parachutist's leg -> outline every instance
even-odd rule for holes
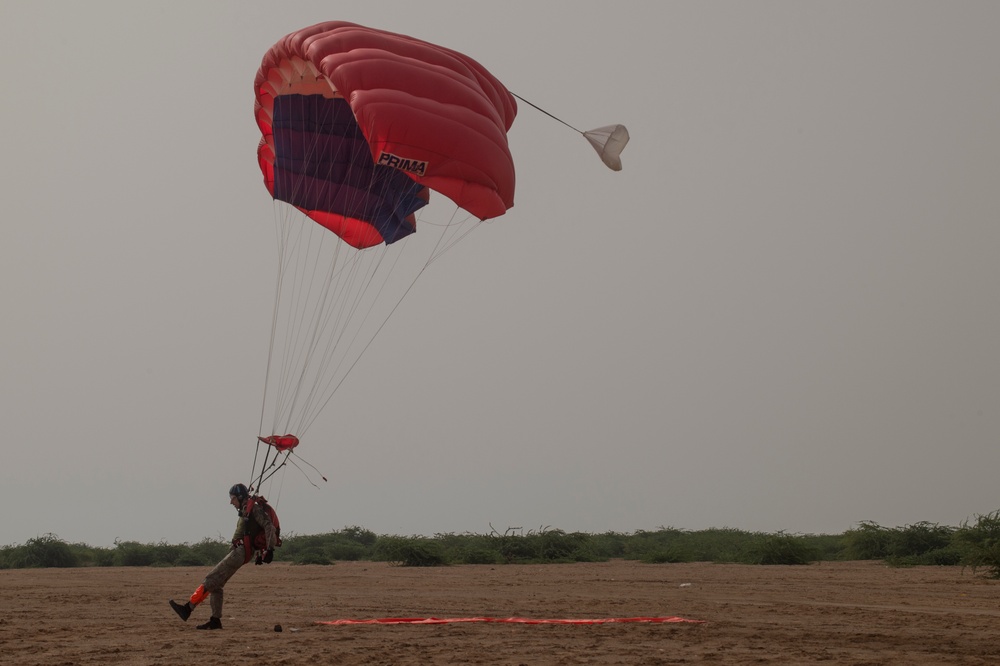
[[[211,616],[217,618],[221,618],[222,613],[224,592],[222,588],[212,591],[210,598]]]
[[[172,598],[169,602],[171,607],[183,621],[187,621],[190,616],[193,609],[193,606],[188,602],[182,605],[176,603]]]
[[[218,617],[212,616],[209,621],[203,624],[197,626],[196,628],[200,630],[217,630],[222,629],[221,621]]]
[[[188,602],[182,605],[177,603],[171,599],[169,603],[171,607],[183,621],[187,621],[196,606],[201,603],[208,594],[204,585],[200,585],[191,596]]]
[[[206,576],[203,583],[203,587],[210,593],[222,588],[229,579],[244,563],[245,552],[242,548],[230,550],[228,555],[215,566]]]
[[[208,594],[204,584],[201,584],[195,591],[191,596],[189,602],[192,608],[200,604],[205,598]]]
[[[243,548],[234,548],[229,554],[214,567],[206,576],[203,585],[198,589],[202,592],[198,604],[207,596],[210,600],[210,604],[213,618],[221,619],[224,595],[223,590],[225,583],[243,566],[245,554]]]

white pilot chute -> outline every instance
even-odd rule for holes
[[[582,133],[594,148],[606,166],[615,171],[620,171],[622,167],[620,156],[629,141],[629,133],[623,124],[605,126]]]

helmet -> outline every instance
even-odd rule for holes
[[[249,496],[249,492],[246,486],[241,483],[239,483],[232,486],[229,490],[229,495],[232,497],[237,497],[241,503],[245,501]]]

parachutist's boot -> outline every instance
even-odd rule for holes
[[[192,612],[193,608],[190,602],[181,605],[172,600],[169,601],[171,607],[180,617],[184,621],[188,620]]]
[[[202,630],[211,630],[222,629],[221,619],[213,616],[209,620],[209,621],[203,624],[197,626],[197,629]]]

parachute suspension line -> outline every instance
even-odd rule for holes
[[[480,221],[470,225],[463,231],[460,230],[468,220],[468,218],[459,223],[457,229],[447,243],[443,244],[445,231],[439,240],[437,245],[427,260],[422,270],[424,270],[448,251],[454,247],[479,226]],[[456,208],[452,215],[451,220],[453,222],[460,209]],[[451,222],[446,226],[446,230],[452,227]]]
[[[452,233],[458,236],[445,244],[444,240],[448,230],[455,226],[453,222],[460,209],[456,205],[456,210],[452,214],[450,223],[444,225],[441,233],[437,239],[435,245],[428,258],[379,324],[373,335],[370,336],[359,353],[354,357],[350,364],[338,379],[336,375],[332,376],[328,386],[332,386],[332,390],[326,391],[326,399],[314,409],[314,414],[304,425],[303,432],[309,428],[333,397],[361,359],[415,285],[429,265],[467,236],[474,229],[478,227],[479,221],[461,233],[457,232]],[[459,223],[459,228],[470,220],[465,220]],[[407,238],[398,243],[404,243],[411,239]],[[398,254],[392,268],[400,258]],[[388,281],[388,275],[382,285]]]
[[[309,477],[308,473],[293,460],[287,459],[285,460],[301,472],[308,482],[314,487],[319,488],[319,486]],[[320,473],[315,467],[297,455],[294,456],[303,463],[311,468],[319,474],[325,483],[328,479]],[[280,485],[279,487],[279,498],[280,496]]]
[[[295,255],[294,248],[302,244],[301,233],[293,237],[293,230],[287,215],[282,216],[283,208],[276,208],[276,225],[279,231],[278,239],[280,252],[277,284],[278,288],[275,317],[276,329],[282,316],[281,305],[281,294],[286,290],[286,282],[293,286],[301,279],[298,267],[294,261]],[[287,397],[287,366],[280,365],[274,368],[278,373],[275,383],[268,376],[268,385],[274,385],[275,401],[276,406],[274,414],[275,420],[272,424],[272,430],[277,431],[278,421],[286,403]],[[294,342],[287,336],[282,342],[282,355],[278,358],[287,358],[289,354],[289,346]],[[286,331],[290,325],[287,320],[294,316],[294,307],[285,316],[286,321],[280,324]],[[272,349],[279,340],[273,339],[271,344]],[[272,365],[269,357],[269,372]]]
[[[303,220],[302,232],[305,238],[305,249],[297,255],[301,259],[289,309],[289,322],[287,330],[301,332],[296,336],[289,336],[286,342],[285,358],[292,361],[285,367],[284,394],[290,396],[285,415],[285,426],[279,430],[289,431],[289,422],[301,397],[310,359],[315,352],[318,336],[322,331],[320,324],[326,317],[326,312],[332,306],[329,302],[329,285],[340,261],[339,250],[335,254],[325,278],[320,273],[321,262],[311,259],[322,255],[325,237],[311,222]],[[296,367],[301,369],[297,375],[290,372]],[[311,263],[312,269],[307,269]]]
[[[273,507],[278,508],[280,503],[281,494],[285,477],[283,472],[277,480],[277,490],[273,489],[274,481],[272,481],[267,492],[267,497],[269,497],[269,502]],[[291,454],[291,450],[287,453]]]
[[[269,495],[273,495],[273,503],[276,508],[280,502],[281,494],[283,488],[283,484],[285,477],[283,473],[279,480],[277,492],[272,494],[269,490]]]
[[[274,399],[276,404],[275,415],[280,414],[284,398],[284,370],[274,366],[278,324],[281,312],[281,295],[285,286],[285,281],[292,257],[289,248],[293,244],[291,227],[286,214],[282,222],[282,209],[276,199],[273,204],[276,237],[278,252],[278,267],[275,291],[275,299],[265,378],[264,394],[262,398],[261,421],[258,434],[264,434],[264,420],[267,408],[268,393],[273,387]],[[277,387],[272,381],[272,371],[278,372]],[[266,468],[268,455],[266,456],[262,468]],[[272,425],[272,430],[277,424],[276,420]],[[288,343],[285,339],[286,355]]]
[[[323,386],[322,379],[327,376],[326,371],[334,361],[334,352],[350,353],[339,347],[348,332],[348,323],[355,318],[366,294],[371,292],[373,280],[385,253],[384,245],[364,252],[348,253],[349,258],[343,258],[344,244],[331,233],[308,220],[300,220],[310,235],[315,234],[321,244],[333,242],[338,253],[327,275],[312,274],[308,279],[297,275],[292,286],[297,295],[283,294],[286,309],[290,312],[287,330],[298,331],[298,337],[290,336],[285,345],[285,377],[281,383],[282,407],[278,409],[273,431],[295,431],[301,436],[302,425],[289,429],[291,415],[299,412],[298,401],[305,402],[306,408],[301,410],[301,422],[306,422]],[[365,268],[364,257],[375,257],[376,261]],[[307,309],[314,311],[311,319],[303,316]],[[291,368],[299,368],[294,376],[288,376]],[[287,427],[278,427],[283,421]],[[317,254],[310,249],[309,254]]]
[[[265,374],[264,389],[262,397],[261,416],[258,432],[259,436],[264,434],[264,422],[269,390],[272,386],[272,371],[274,370],[275,348],[280,311],[281,295],[284,285],[288,262],[286,250],[289,244],[290,226],[286,223],[282,223],[281,207],[278,201],[274,199],[273,204],[276,240],[278,251],[278,266],[275,287],[270,336]],[[255,452],[254,465],[252,476],[256,474],[257,455]],[[266,466],[268,454],[265,454],[265,459],[262,465],[262,470]],[[280,405],[280,395],[275,398]],[[260,442],[258,440],[257,449],[259,453]]]
[[[302,369],[294,380],[293,401],[289,408],[289,418],[295,410],[296,403],[301,395],[308,405],[309,399],[309,390],[303,397],[303,388],[306,384],[307,370],[311,365],[311,359],[316,354],[325,323],[329,321],[336,309],[336,305],[330,303],[331,286],[333,278],[337,271],[337,263],[336,259],[331,265],[325,279],[318,279],[318,262],[316,262],[303,303],[313,303],[312,294],[318,280],[319,284],[315,299],[318,305],[304,330],[308,335],[308,340],[303,340],[302,360]],[[305,307],[302,311],[303,316],[300,322],[305,321]],[[320,240],[321,245],[323,240],[322,236]]]
[[[300,399],[309,359],[315,350],[318,322],[324,316],[328,292],[317,274],[319,262],[311,262],[311,257],[322,252],[322,236],[318,243],[314,242],[314,229],[306,227],[312,221],[303,221],[301,231],[304,238],[299,255],[305,261],[297,261],[295,276],[287,302],[287,321],[284,329],[290,332],[284,342],[283,356],[285,363],[282,369],[282,379],[280,384],[281,398],[275,412],[274,432],[290,432],[290,419],[295,412]],[[316,303],[310,320],[309,315],[311,303]],[[308,270],[309,262],[313,264],[312,272]],[[298,373],[293,372],[296,367],[300,368]],[[315,289],[318,281],[321,288]]]
[[[338,286],[335,299],[340,305],[335,309],[331,308],[322,322],[318,323],[314,329],[318,334],[329,330],[325,348],[319,356],[320,361],[314,364],[307,361],[306,366],[315,365],[315,379],[305,401],[309,408],[302,409],[297,432],[304,433],[310,426],[336,389],[324,400],[329,391],[355,346],[367,322],[398,262],[401,252],[397,252],[396,259],[387,271],[376,289],[376,277],[380,274],[388,249],[384,244],[354,253],[350,261],[350,269],[344,277],[331,275],[326,284]],[[353,325],[354,330],[350,340],[345,343],[345,338]],[[369,302],[367,309],[361,310],[366,298]],[[367,265],[363,264],[364,258],[373,257]],[[336,367],[332,373],[328,369],[335,363]],[[374,187],[377,181],[373,180],[369,187]],[[322,342],[317,335],[316,344]],[[339,350],[339,360],[334,358]]]
[[[342,304],[339,310],[336,323],[332,328],[337,334],[327,339],[327,346],[316,374],[317,378],[329,377],[325,382],[316,381],[309,397],[309,403],[315,405],[319,401],[321,406],[311,414],[304,410],[300,427],[302,432],[309,427],[328,400],[322,400],[339,374],[348,356],[346,352],[338,359],[333,373],[329,372],[330,365],[334,362],[335,350],[343,345],[345,337],[348,333],[348,323],[360,319],[345,350],[353,349],[358,339],[398,263],[402,252],[398,250],[395,260],[386,272],[374,295],[369,296],[389,250],[385,244],[355,253],[350,281],[339,281],[344,297],[339,299]],[[369,188],[377,187],[380,178],[377,171],[372,171]],[[362,255],[375,257],[364,270],[360,264]],[[364,314],[359,314],[366,296],[369,302]],[[325,322],[321,327],[326,328],[330,322]],[[354,296],[348,304],[351,292]]]
[[[565,121],[520,96],[515,93],[508,91],[512,95],[518,99],[539,111],[548,116],[579,133],[584,135],[584,132],[576,128]]]
[[[351,262],[343,269],[342,243],[327,230],[299,215],[294,207],[282,205],[281,209],[288,212],[283,218],[276,214],[275,219],[279,229],[280,263],[274,328],[283,320],[282,330],[287,332],[283,340],[281,362],[276,365],[274,340],[278,332],[272,331],[272,354],[269,358],[269,373],[265,380],[275,391],[272,433],[291,432],[291,419],[298,412],[300,400],[308,404],[314,399],[315,381],[310,391],[309,377],[321,377],[321,372],[311,370],[314,364],[310,359],[321,352],[324,330],[334,322],[342,321],[348,307],[341,294],[351,291],[347,284],[356,282],[359,269]],[[324,248],[329,246],[330,238],[334,238],[333,260],[327,273],[321,274],[321,262],[312,259],[324,256]],[[312,151],[318,151],[317,144],[307,144],[306,162],[312,161]],[[276,381],[270,376],[270,367],[281,371]],[[262,409],[261,434],[267,409],[266,403]],[[343,280],[335,279],[338,274],[347,271]],[[333,170],[338,159],[327,162]],[[335,347],[334,338],[326,348]],[[319,119],[320,125],[331,119]]]
[[[249,483],[248,487],[252,493],[255,491],[259,492],[264,479],[264,474],[268,467],[267,461],[270,456],[270,452],[269,450],[265,452],[264,460],[262,463],[259,474],[256,470],[256,462],[255,464],[255,468],[251,477],[250,485]]]
[[[303,463],[312,469],[319,475],[325,483],[327,479],[317,468],[307,461],[293,452],[289,452],[295,457]]]
[[[308,421],[305,426],[306,429],[311,426],[315,419],[322,410],[329,402],[353,369],[389,320],[416,282],[420,274],[418,274],[410,284],[378,327],[373,335],[364,346],[359,354],[355,357],[353,361],[330,392],[327,398],[312,417]]]
[[[278,267],[272,312],[272,320],[265,373],[264,388],[262,396],[261,414],[258,433],[263,435],[265,413],[267,400],[267,393],[270,381],[278,321],[280,296],[286,267],[285,252],[288,242],[288,225],[275,224],[275,230],[278,249]],[[258,439],[256,445],[254,458],[250,476],[252,484],[256,472],[261,443]],[[275,221],[279,220],[278,203],[275,199],[273,203]],[[268,450],[262,463],[261,474],[266,466],[269,454]]]
[[[336,339],[331,338],[328,344],[331,353],[327,354],[323,366],[317,374],[329,378],[320,389],[318,383],[314,393],[320,397],[329,393],[331,398],[337,389],[329,390],[338,376],[347,358],[347,354],[342,354],[333,372],[327,372],[330,363],[333,359],[332,349],[341,344],[347,328],[341,328],[339,334]],[[391,276],[395,271],[402,253],[398,252],[393,262],[385,274],[375,296],[369,298],[369,303],[351,339],[347,344],[347,349],[353,348],[373,311]],[[354,301],[347,319],[354,319],[362,303],[361,296],[370,292],[376,276],[384,262],[387,252],[384,246],[377,250],[377,260],[368,272],[366,278],[362,281],[364,285],[358,291],[358,296]],[[330,400],[325,400],[314,413],[318,414]],[[308,428],[315,419],[315,415],[307,420],[304,427]],[[337,388],[350,371],[350,368],[342,376],[341,382],[337,382]],[[358,361],[367,348],[367,344],[358,355]]]
[[[256,445],[254,458],[250,476],[250,484],[248,484],[252,489],[254,476],[256,473],[257,461],[259,454],[261,444],[259,440]]]

